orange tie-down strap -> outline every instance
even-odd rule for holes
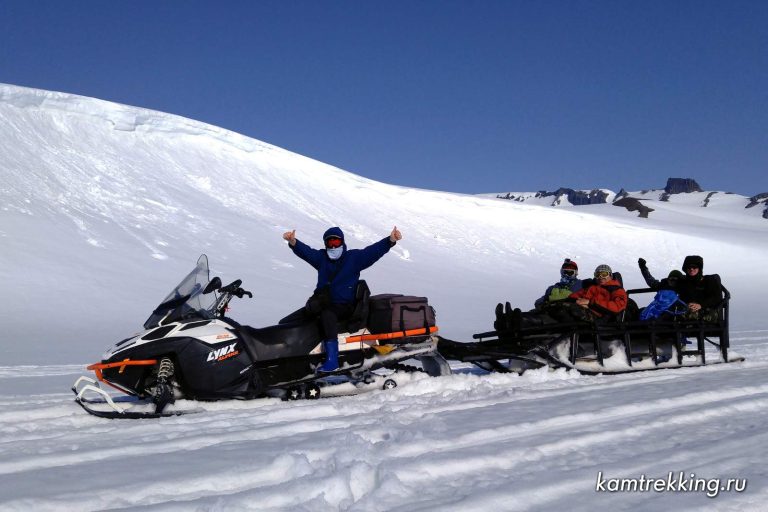
[[[413,329],[409,330],[389,333],[358,335],[347,337],[345,341],[347,343],[366,341],[389,340],[403,337],[420,335],[431,334],[438,331],[438,327],[434,326],[428,328],[428,333],[426,328]]]
[[[148,360],[134,360],[126,359],[122,361],[110,363],[95,363],[87,366],[87,370],[91,370],[95,372],[99,380],[103,382],[102,370],[119,367],[119,372],[123,373],[126,366],[142,366],[155,365],[158,361],[154,359]]]

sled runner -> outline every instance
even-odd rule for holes
[[[200,411],[181,404],[182,399],[208,401],[228,399],[248,399],[270,396],[287,399],[320,398],[325,388],[344,382],[363,385],[384,381],[381,387],[392,388],[397,382],[373,372],[381,369],[425,372],[432,376],[450,374],[450,367],[436,350],[438,329],[434,322],[434,312],[425,299],[414,309],[402,309],[404,318],[396,318],[400,330],[373,334],[368,328],[371,297],[365,281],[358,281],[354,313],[349,319],[340,323],[339,370],[320,374],[315,371],[324,359],[318,322],[302,308],[269,327],[255,328],[241,324],[225,315],[230,299],[253,295],[241,287],[242,281],[237,280],[224,287],[217,276],[210,281],[207,256],[201,255],[196,266],[154,311],[144,325],[144,331],[121,341],[107,351],[100,362],[88,366],[96,375],[96,380],[81,376],[73,387],[76,402],[92,415],[109,418],[152,418]],[[125,396],[115,398],[100,387],[101,382],[119,391]],[[423,322],[414,322],[416,318],[424,318]]]
[[[722,300],[717,310],[717,321],[709,322],[684,319],[674,314],[666,314],[650,320],[640,320],[635,308],[630,307],[617,317],[594,322],[578,321],[491,331],[477,334],[472,337],[480,341],[466,343],[440,338],[439,351],[446,359],[468,362],[487,371],[522,373],[526,370],[548,366],[554,368],[571,368],[587,374],[618,373],[666,368],[674,368],[743,361],[742,357],[729,355],[729,292],[720,282]],[[627,290],[629,296],[656,292],[649,288]],[[711,360],[705,349],[708,344],[716,348],[718,359]],[[719,281],[719,276],[712,276]]]

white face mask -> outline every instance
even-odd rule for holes
[[[326,249],[328,256],[331,260],[336,260],[340,258],[342,256],[343,252],[343,246],[341,246],[337,248],[330,248]]]

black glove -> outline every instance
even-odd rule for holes
[[[645,259],[641,258],[638,259],[638,264],[641,270],[647,268],[646,261]]]

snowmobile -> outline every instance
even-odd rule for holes
[[[585,374],[611,374],[647,370],[696,366],[718,363],[744,361],[742,357],[729,354],[729,309],[730,293],[720,282],[719,276],[712,275],[720,284],[722,300],[718,308],[718,320],[714,322],[692,321],[670,314],[654,320],[639,320],[637,303],[630,297],[640,294],[656,293],[650,288],[628,290],[629,306],[621,315],[601,322],[576,321],[537,325],[520,324],[513,327],[513,322],[496,322],[494,330],[473,335],[475,342],[459,342],[440,337],[439,351],[446,359],[468,362],[486,371],[522,373],[527,370],[545,367],[574,369]],[[715,347],[719,357],[711,361],[705,350],[707,343]],[[613,277],[621,282],[621,274],[615,273]],[[509,303],[507,303],[505,317],[509,318]]]
[[[241,324],[224,314],[232,297],[252,297],[252,293],[243,289],[239,279],[223,287],[219,276],[209,280],[208,256],[201,255],[196,266],[153,312],[144,324],[144,331],[119,341],[104,354],[100,362],[88,366],[96,375],[96,379],[81,376],[72,387],[76,402],[90,414],[108,418],[147,418],[176,415],[200,411],[172,406],[179,399],[210,401],[229,399],[249,399],[270,396],[286,399],[319,398],[326,387],[345,382],[368,387],[383,379],[385,389],[397,386],[396,380],[373,372],[381,369],[425,372],[431,376],[450,374],[450,367],[436,350],[438,328],[434,324],[434,312],[429,305],[432,321],[430,326],[426,320],[417,328],[404,328],[395,332],[371,332],[367,327],[371,296],[365,281],[357,282],[355,311],[349,320],[340,323],[339,370],[320,374],[315,370],[324,360],[319,323],[302,308],[269,327],[255,328]],[[101,388],[100,382],[119,390],[124,395],[114,397]]]

